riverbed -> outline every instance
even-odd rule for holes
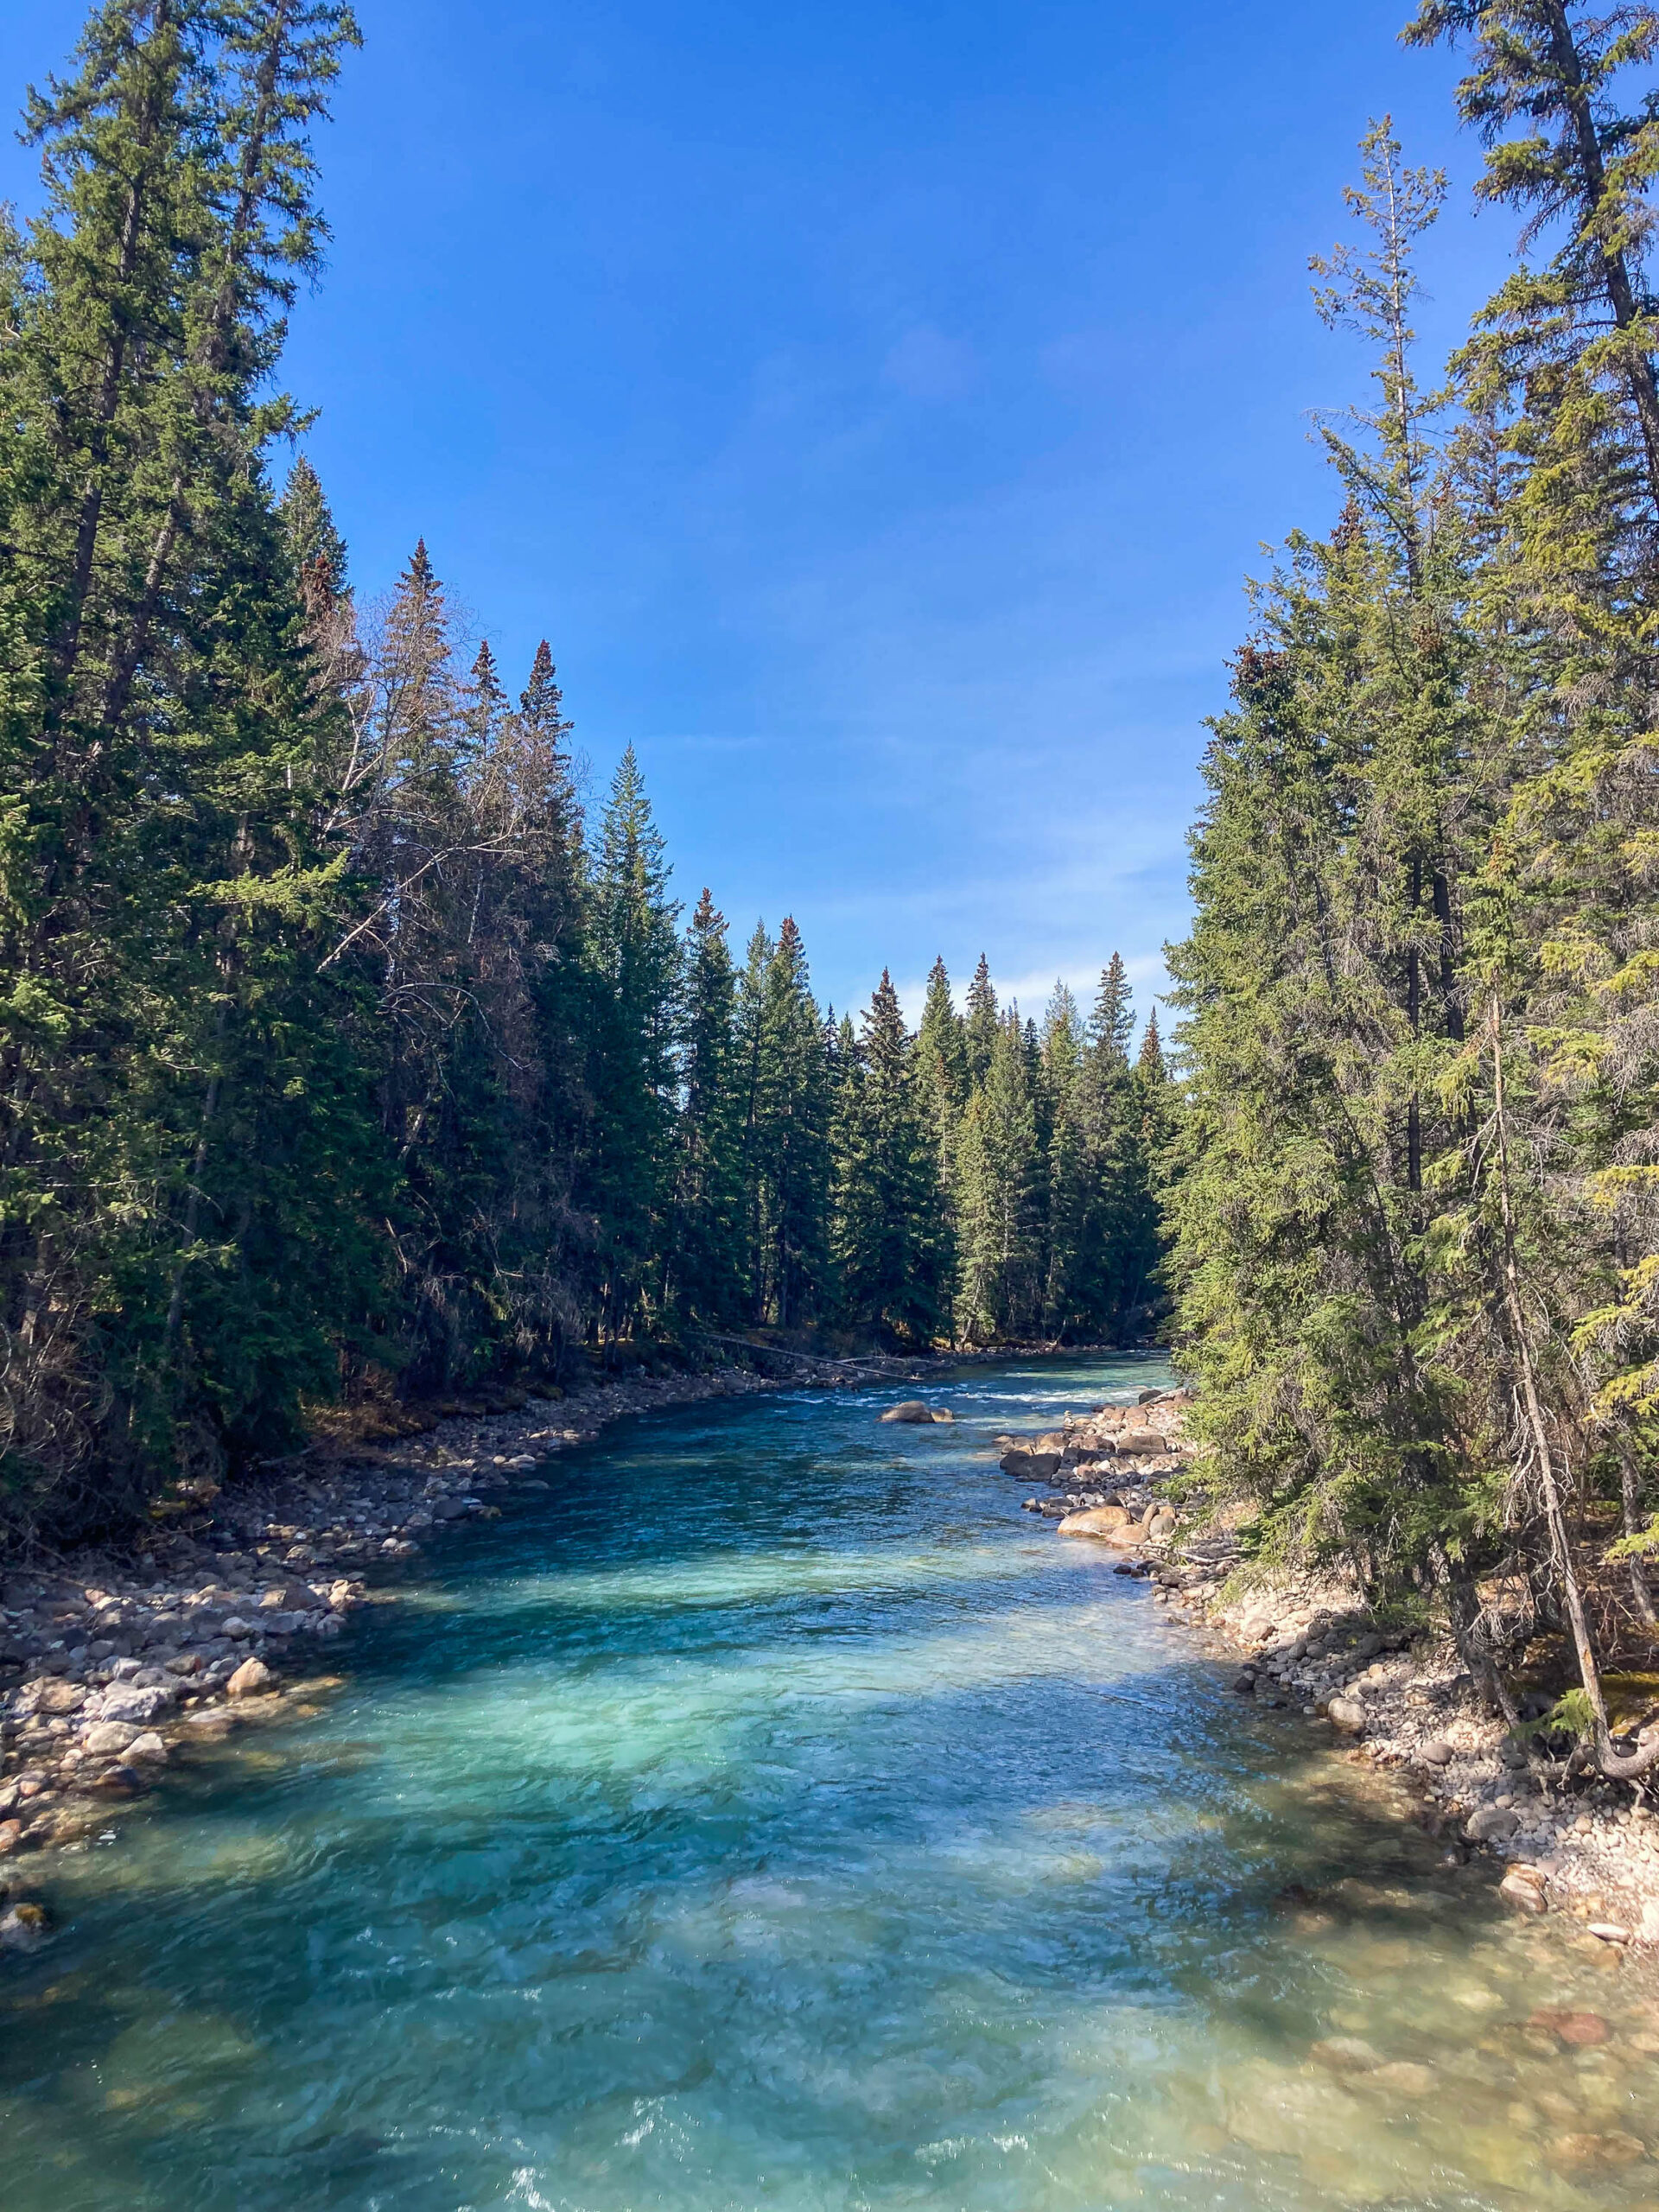
[[[783,1395],[634,1421],[549,1467],[546,1493],[515,1497],[499,1522],[435,1538],[417,1578],[344,1640],[345,1690],[261,1740],[198,1751],[110,1841],[54,1859],[49,1885],[61,1929],[39,1955],[0,1964],[0,2156],[6,2212],[445,2212],[514,2206],[595,2212],[933,2207],[1001,2212],[1084,2208],[1653,2207],[1659,2196],[1659,2020],[1641,1970],[1556,1924],[1518,1922],[1497,1900],[1490,1866],[1454,1865],[1409,1821],[1402,1785],[1344,1761],[1296,1715],[1260,1713],[1110,1554],[1025,1516],[989,1440],[1162,1379],[1145,1361],[966,1369],[929,1394],[957,1411],[955,1427],[879,1426],[888,1392]]]

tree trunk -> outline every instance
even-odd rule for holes
[[[1582,1686],[1592,1708],[1596,1758],[1600,1772],[1612,1779],[1634,1779],[1659,1766],[1659,1741],[1630,1755],[1621,1755],[1613,1747],[1597,1656],[1573,1560],[1563,1496],[1541,1401],[1520,1284],[1509,1157],[1500,1002],[1495,989],[1491,1001],[1490,1027],[1494,1076],[1494,1128],[1503,1243],[1503,1306],[1508,1322],[1525,1427],[1537,1468],[1545,1515]]]

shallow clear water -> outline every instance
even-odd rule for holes
[[[1612,1974],[1590,1940],[1510,1920],[1479,1868],[1457,1874],[1389,1810],[1386,1784],[1314,1745],[1306,1723],[1253,1712],[1110,1556],[1025,1516],[988,1444],[992,1431],[1144,1384],[1147,1368],[965,1370],[946,1393],[957,1429],[878,1427],[879,1397],[785,1396],[639,1421],[550,1470],[550,1492],[435,1547],[415,1595],[348,1639],[349,1681],[315,1717],[196,1758],[111,1846],[58,1862],[49,1882],[67,1926],[43,1955],[0,1966],[0,2199],[8,2212],[313,2212],[313,2208],[557,2208],[563,2212],[921,2206],[1000,2212],[1076,2208],[1619,2207],[1659,2204],[1659,2164],[1598,2169],[1630,2137],[1659,2149],[1659,2020],[1634,1969]],[[1612,2040],[1579,2050],[1525,2021],[1540,2005],[1594,2009]],[[1344,2075],[1311,2049],[1327,2037],[1361,2037],[1398,2070]]]

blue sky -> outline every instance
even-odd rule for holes
[[[557,0],[359,0],[366,48],[351,60],[321,150],[334,244],[324,288],[296,313],[286,382],[321,415],[308,442],[369,594],[391,581],[418,534],[516,684],[547,633],[599,793],[625,743],[637,746],[686,901],[708,881],[741,940],[757,916],[798,918],[822,996],[861,1001],[886,964],[911,997],[938,950],[961,986],[982,947],[1001,984],[1033,1008],[1058,974],[1084,988],[1115,946],[1129,960],[1144,1005],[1185,913],[1184,835],[1198,798],[1197,763],[1265,542],[1328,518],[1332,493],[1308,415],[1363,396],[1363,360],[1312,315],[1306,259],[1342,233],[1341,190],[1369,118],[1391,110],[1411,157],[1448,166],[1455,194],[1428,256],[1425,337],[1443,351],[1507,261],[1508,221],[1470,208],[1477,150],[1454,129],[1452,59],[1397,48],[1406,0],[1147,8],[1138,0],[956,0],[956,5]],[[66,0],[10,0],[0,19],[0,88],[10,101],[67,55],[83,11]],[[35,156],[0,146],[0,195],[33,203]]]

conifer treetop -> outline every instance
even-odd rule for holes
[[[1089,1022],[1089,1042],[1096,1052],[1127,1065],[1134,1022],[1132,998],[1125,965],[1119,952],[1114,951],[1103,974]]]

